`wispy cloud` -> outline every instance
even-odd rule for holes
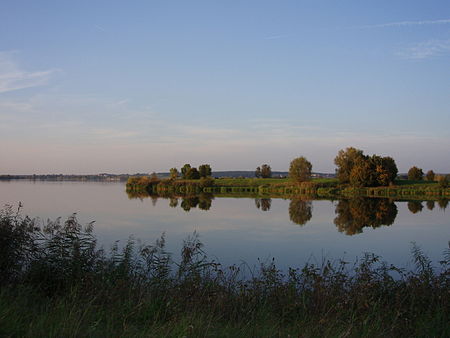
[[[94,25],[94,28],[99,31],[103,32],[107,32],[106,29],[105,30],[102,26],[98,25]]]
[[[7,51],[5,52],[0,52],[0,93],[8,92],[47,84],[50,79],[58,70],[54,69],[39,71],[28,71],[21,69],[14,57],[15,52]]]
[[[33,106],[29,102],[25,102],[21,101],[20,102],[12,101],[3,101],[1,102],[0,103],[0,115],[4,114],[5,112],[8,113],[16,113],[29,112],[33,111]]]
[[[119,106],[123,105],[129,102],[129,99],[125,99],[117,101],[114,103],[114,105]]]
[[[436,20],[426,20],[406,21],[402,21],[386,23],[370,25],[358,26],[358,28],[379,28],[400,27],[414,26],[435,25],[450,24],[450,19],[440,19]]]
[[[273,40],[280,39],[288,37],[288,35],[287,34],[283,34],[281,35],[272,35],[264,37],[264,40]]]
[[[405,59],[416,60],[421,60],[433,57],[442,56],[450,54],[450,40],[428,40],[406,48],[396,53],[398,56]]]

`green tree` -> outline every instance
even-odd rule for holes
[[[193,167],[189,169],[186,174],[186,179],[200,179],[200,174],[197,168]]]
[[[394,182],[396,178],[398,173],[398,169],[394,159],[388,156],[386,157],[381,157],[376,155],[372,155],[371,159],[375,172],[376,170],[376,175],[377,185],[386,186]]]
[[[179,173],[177,169],[178,168],[171,168],[170,171],[170,179],[177,179],[179,175]]]
[[[255,171],[255,177],[257,178],[261,178],[261,168],[258,166]]]
[[[311,176],[312,169],[312,165],[305,157],[301,156],[291,161],[289,171],[289,177],[294,181],[298,183],[310,180]]]
[[[336,171],[336,175],[340,183],[350,183],[350,174],[356,160],[364,157],[363,151],[352,147],[349,147],[344,150],[340,150],[334,160],[334,162],[337,167]]]
[[[408,172],[408,180],[412,180],[416,181],[424,179],[423,178],[423,174],[424,176],[422,169],[419,168],[415,166],[414,166],[410,168]]]
[[[187,179],[187,174],[190,169],[191,169],[191,165],[189,164],[185,164],[181,169],[182,178],[185,179]]]
[[[270,178],[272,175],[271,167],[267,164],[263,164],[261,167],[261,177],[264,178]]]
[[[433,170],[429,170],[426,174],[426,179],[429,181],[434,181],[435,179],[435,174]]]
[[[352,169],[350,173],[350,185],[358,187],[369,186],[373,186],[377,185],[377,179],[374,165],[370,158],[366,157],[362,157],[355,159]]]
[[[212,170],[211,171],[211,166],[208,164],[201,164],[198,169],[201,178],[202,176],[203,178],[211,176]]]

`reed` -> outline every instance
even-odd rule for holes
[[[399,336],[449,336],[450,272],[450,249],[445,250],[439,267],[435,267],[416,245],[412,246],[411,256],[416,269],[407,270],[389,265],[373,254],[366,254],[354,263],[324,260],[320,265],[307,264],[301,268],[292,268],[285,272],[278,269],[274,261],[263,263],[254,270],[243,265],[226,267],[208,257],[196,232],[185,240],[179,257],[167,252],[164,235],[151,245],[140,245],[132,238],[120,250],[116,244],[109,253],[98,247],[92,232],[94,224],[80,225],[74,215],[64,222],[59,219],[41,226],[37,220],[22,216],[19,211],[6,208],[0,212],[0,336],[105,336],[142,337],[155,336],[259,336]]]

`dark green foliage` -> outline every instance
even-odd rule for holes
[[[268,164],[263,164],[261,167],[261,178],[268,178],[272,177],[272,173],[271,168]]]
[[[417,181],[422,180],[424,175],[422,169],[419,168],[415,166],[414,166],[410,168],[407,175],[408,175],[408,180]]]
[[[184,242],[178,262],[166,251],[164,235],[153,245],[139,245],[131,238],[121,251],[115,246],[109,255],[97,248],[91,225],[82,228],[73,216],[66,222],[50,222],[44,231],[29,219],[9,210],[0,213],[2,235],[16,242],[9,247],[0,247],[2,262],[12,262],[19,257],[12,270],[9,264],[1,264],[0,307],[0,336],[58,336],[104,336],[119,337],[158,336],[368,336],[409,337],[413,336],[444,337],[449,336],[450,249],[445,252],[440,269],[436,269],[415,244],[412,249],[412,256],[416,269],[409,272],[384,263],[378,256],[367,254],[353,265],[343,261],[325,261],[320,265],[307,264],[301,269],[291,269],[285,274],[271,262],[260,265],[259,269],[249,270],[244,266],[233,266],[226,268],[208,258],[196,232]],[[27,237],[23,241],[18,234]]]
[[[344,150],[339,151],[338,155],[335,159],[335,164],[338,166],[337,171],[337,176],[340,183],[349,183],[353,186],[360,187],[388,186],[393,183],[398,174],[398,170],[394,159],[388,156],[386,157],[381,157],[377,155],[368,156],[364,155],[362,151],[354,148],[347,148],[344,152]]]
[[[171,168],[169,172],[170,174],[170,179],[177,179],[179,175],[179,173],[177,169],[178,168]]]
[[[0,211],[0,286],[9,283],[15,282],[21,275],[27,263],[34,255],[34,250],[38,237],[36,221],[20,215],[20,209],[20,204],[18,209],[15,213],[10,205]]]
[[[212,170],[211,171],[211,166],[208,164],[203,164],[199,166],[198,170],[201,178],[205,178],[211,176]]]
[[[393,224],[397,215],[397,208],[394,202],[388,199],[382,198],[377,199],[355,198],[343,199],[338,202],[335,211],[337,215],[334,222],[340,232],[343,232],[348,235],[353,235],[362,233],[364,227],[369,227],[376,228],[385,225],[389,225]]]
[[[291,161],[289,171],[289,176],[294,182],[299,183],[311,180],[312,165],[305,157],[301,156]]]
[[[355,187],[372,186],[376,186],[378,182],[376,172],[376,167],[369,157],[364,156],[358,158],[354,161],[353,166],[350,173],[350,184]]]
[[[336,171],[336,175],[340,183],[350,183],[350,174],[356,160],[360,159],[363,155],[363,151],[352,147],[350,147],[343,150],[339,150],[338,154],[334,160],[334,162],[337,167]]]
[[[212,194],[203,193],[199,195],[199,199],[198,208],[202,210],[208,210],[211,208],[212,202],[213,197]]]
[[[187,179],[187,175],[190,169],[191,169],[191,165],[189,164],[185,164],[181,169],[182,178],[185,179]]]
[[[192,167],[194,168],[189,168],[185,175],[185,179],[200,179],[200,174],[196,167]]]
[[[257,178],[261,178],[261,168],[258,166],[255,171],[255,177]]]
[[[407,204],[407,206],[410,212],[414,214],[415,214],[422,211],[423,207],[422,202],[418,201],[409,201]]]
[[[370,159],[371,162],[374,167],[376,174],[377,186],[387,186],[392,183],[393,183],[396,178],[398,173],[398,169],[396,165],[395,160],[391,157],[387,156],[385,157],[381,157],[376,155],[372,155]]]
[[[198,168],[193,167],[192,168],[190,164],[185,164],[181,169],[182,179],[200,179],[200,172],[196,169]]]
[[[269,211],[271,207],[272,199],[268,198],[256,198],[255,201],[255,206],[263,211]]]
[[[190,211],[191,208],[196,208],[199,203],[199,197],[197,196],[188,196],[183,198],[181,203],[180,205],[182,209],[186,211]]]
[[[443,198],[438,200],[438,204],[440,208],[441,209],[445,210],[447,207],[449,203],[449,200],[447,198]]]
[[[174,197],[170,197],[170,199],[169,206],[173,208],[177,207],[178,205],[178,198],[173,196]]]
[[[426,174],[426,179],[429,181],[434,181],[435,179],[435,174],[433,170],[429,170]]]

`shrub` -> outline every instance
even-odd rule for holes
[[[447,188],[449,185],[449,179],[448,175],[440,175],[438,181],[439,186],[442,188]]]
[[[423,173],[422,169],[419,168],[415,166],[414,166],[410,168],[408,172],[408,180],[418,181],[423,179]]]
[[[428,181],[434,181],[435,179],[435,174],[433,170],[429,170],[426,174],[426,177]]]
[[[312,169],[312,165],[305,157],[301,156],[291,161],[289,171],[289,177],[294,181],[298,183],[303,182],[310,180],[311,176]]]

